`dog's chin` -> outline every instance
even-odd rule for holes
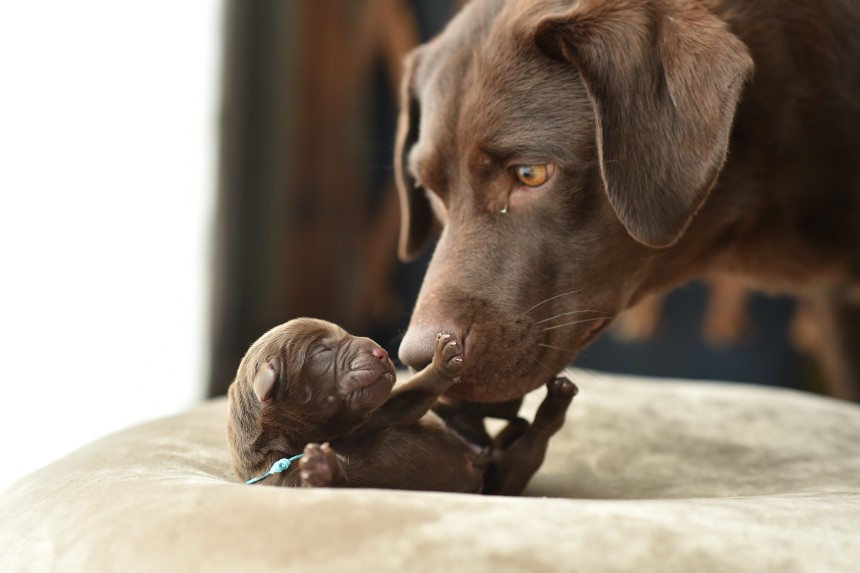
[[[528,393],[544,385],[549,379],[540,372],[534,377],[524,378],[514,381],[487,383],[483,381],[471,380],[467,377],[461,377],[461,382],[453,386],[446,394],[452,397],[478,402],[503,402],[521,398]]]
[[[477,368],[467,368],[460,376],[461,382],[450,389],[447,393],[451,397],[479,402],[501,402],[518,399],[543,386],[572,362],[580,350],[591,343],[609,326],[610,320],[600,320],[583,328],[573,341],[549,340],[540,353],[533,356],[520,356],[519,360],[509,355],[507,359],[501,359],[490,364],[475,365]],[[527,364],[529,368],[519,371],[509,368],[513,364]],[[505,356],[503,351],[499,355]]]

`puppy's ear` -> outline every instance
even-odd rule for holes
[[[405,70],[401,84],[400,101],[400,111],[397,130],[394,163],[396,184],[400,201],[401,222],[398,249],[399,258],[406,263],[418,257],[427,244],[440,230],[424,189],[416,185],[416,181],[410,175],[407,162],[409,152],[419,138],[420,104],[413,90],[413,77],[417,62],[418,52],[413,50],[404,61]]]
[[[260,402],[266,404],[271,403],[275,395],[281,374],[281,367],[279,359],[275,358],[259,367],[253,381],[254,392]]]
[[[725,161],[732,122],[742,89],[754,66],[746,45],[728,30],[727,25],[699,3],[689,0],[580,0],[561,15],[545,17],[536,26],[535,39],[540,49],[553,58],[576,65],[584,83],[596,118],[596,138],[601,174],[608,199],[623,225],[634,239],[649,246],[664,247],[677,241],[710,192]]]

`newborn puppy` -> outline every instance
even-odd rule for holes
[[[432,364],[395,388],[395,369],[386,351],[370,339],[352,336],[337,325],[317,319],[299,318],[271,329],[252,345],[240,364],[237,375],[229,390],[228,438],[235,469],[242,480],[263,476],[276,461],[305,453],[295,467],[260,480],[270,485],[391,488],[514,495],[521,492],[543,461],[549,438],[562,427],[567,409],[577,390],[573,382],[558,377],[548,384],[548,393],[531,424],[516,417],[490,443],[472,444],[463,437],[471,432],[458,431],[431,410],[444,392],[459,381],[458,374],[463,366],[463,345],[448,334],[438,334]],[[456,405],[445,405],[445,418],[456,420]]]

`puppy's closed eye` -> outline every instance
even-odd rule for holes
[[[309,358],[313,359],[318,358],[330,358],[331,353],[334,352],[334,348],[326,347],[320,345],[310,353]]]

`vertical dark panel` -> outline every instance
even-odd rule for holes
[[[285,144],[285,118],[290,95],[282,79],[290,73],[297,3],[272,1],[250,2],[230,0],[227,8],[223,92],[220,132],[219,182],[213,267],[210,394],[217,395],[225,392],[245,350],[272,322],[285,314],[283,294],[287,280],[280,254],[286,250],[283,230],[284,196],[281,192],[285,160],[289,158]]]
[[[404,0],[323,0],[242,2],[228,1],[216,241],[214,258],[210,395],[224,394],[247,347],[268,328],[300,315],[330,319],[358,333],[374,336],[391,349],[404,327],[424,268],[420,264],[404,268],[395,260],[399,212],[392,180],[391,160],[396,103],[393,96],[400,59],[420,38],[415,13],[423,14],[423,35],[436,34],[450,14],[454,2],[411,2]]]

